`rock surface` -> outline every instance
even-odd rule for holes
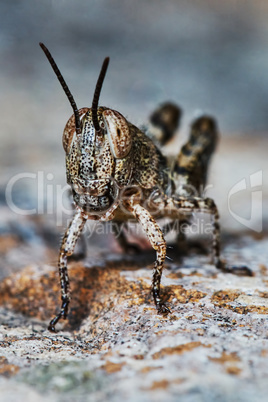
[[[158,316],[150,293],[151,273],[150,260],[153,261],[154,253],[144,251],[138,256],[127,257],[119,253],[110,253],[78,262],[70,262],[72,301],[68,320],[60,323],[56,335],[46,329],[50,319],[59,307],[58,275],[54,267],[48,264],[30,264],[25,268],[4,278],[0,284],[0,310],[1,330],[0,353],[0,389],[2,401],[23,399],[40,401],[77,400],[99,401],[108,400],[149,401],[172,400],[195,401],[199,400],[220,401],[264,401],[267,395],[268,353],[267,321],[268,307],[268,270],[263,260],[263,251],[268,248],[268,238],[254,239],[250,235],[237,238],[225,237],[223,254],[231,261],[242,261],[252,269],[254,277],[240,276],[220,272],[209,263],[209,257],[192,252],[183,259],[182,265],[176,249],[171,249],[169,254],[173,261],[166,264],[162,289],[164,297],[173,312],[167,317]],[[2,241],[1,256],[15,248],[21,248],[17,239],[6,239]]]

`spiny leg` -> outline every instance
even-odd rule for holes
[[[176,251],[176,257],[180,258],[188,252],[186,237],[185,233],[181,229],[182,225],[182,221],[177,219],[173,220],[175,221],[171,221],[161,226],[161,230],[165,237],[171,232],[174,231],[176,234],[176,238],[174,242],[171,242],[168,247],[170,249],[175,249]]]
[[[226,262],[222,259],[220,257],[220,235],[219,214],[217,208],[213,200],[209,199],[207,199],[213,202],[214,206],[214,214],[212,215],[213,223],[213,247],[215,262],[215,266],[219,269],[223,271],[223,272],[230,273],[240,276],[253,276],[253,273],[251,269],[244,265],[240,266],[228,266]]]
[[[86,218],[82,215],[81,211],[77,211],[64,235],[61,246],[60,251],[58,264],[59,270],[61,289],[61,298],[62,302],[61,309],[60,313],[53,318],[50,322],[48,329],[55,332],[55,326],[60,319],[67,317],[68,310],[68,306],[70,301],[69,286],[69,281],[67,267],[67,257],[72,255],[78,238],[82,231],[86,221]]]
[[[167,216],[169,215],[173,216],[177,214],[180,215],[184,212],[203,212],[208,213],[212,215],[213,222],[213,226],[212,235],[213,236],[212,247],[213,260],[214,264],[217,268],[222,268],[223,263],[220,259],[220,234],[219,215],[218,210],[213,200],[209,198],[204,198],[195,197],[189,198],[179,197],[177,198],[168,198],[164,201],[165,203],[164,208]]]
[[[189,212],[203,212],[208,213],[212,215],[213,228],[212,233],[213,238],[212,243],[212,247],[213,261],[215,266],[220,269],[224,272],[232,273],[240,276],[242,275],[249,276],[253,276],[251,269],[245,266],[235,266],[231,267],[227,266],[226,262],[220,258],[220,234],[219,213],[214,201],[212,199],[208,198],[203,199],[203,198],[196,197],[188,199],[181,197],[176,198],[167,198],[165,201],[165,206],[164,206],[167,215],[172,214],[177,210],[180,215],[182,211]]]
[[[219,213],[217,208],[213,200],[209,198],[206,199],[208,205],[211,209],[212,221],[213,232],[212,230],[212,250],[214,259],[214,263],[217,268],[222,269],[225,264],[220,258],[220,230],[219,217]]]
[[[175,220],[168,223],[161,227],[161,229],[165,237],[170,231],[175,231],[176,235],[175,241],[171,243],[173,245],[169,248],[175,248],[177,252],[181,255],[188,255],[191,250],[195,250],[202,254],[207,254],[207,250],[201,242],[192,240],[187,240],[186,232],[187,228],[191,226],[191,218],[189,215],[186,219],[186,214],[184,219]]]
[[[166,314],[170,312],[169,308],[162,302],[160,295],[160,286],[163,267],[164,262],[166,257],[166,243],[162,232],[159,226],[149,212],[145,208],[138,204],[133,205],[130,201],[129,209],[140,223],[143,229],[147,235],[150,242],[152,246],[156,251],[156,259],[153,274],[152,287],[152,291],[155,304],[158,312],[162,314]]]
[[[86,236],[82,233],[77,244],[73,254],[70,257],[69,255],[69,260],[72,261],[80,261],[86,258],[87,256],[87,241]]]
[[[70,256],[69,257],[69,261],[79,261],[87,257],[87,242],[85,234],[82,233],[78,240],[76,247],[72,255]],[[68,193],[68,197],[70,198],[71,201],[72,195],[72,191],[73,190],[69,189]],[[75,214],[75,210],[76,212],[75,206],[73,202],[71,202],[72,209]]]

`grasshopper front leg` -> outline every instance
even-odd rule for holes
[[[48,329],[55,332],[55,326],[60,319],[62,318],[66,319],[68,311],[69,301],[70,303],[69,282],[67,266],[67,257],[72,255],[77,241],[84,227],[85,223],[87,219],[83,215],[82,211],[77,211],[74,216],[69,226],[66,231],[62,241],[59,257],[58,264],[60,280],[61,288],[61,298],[62,302],[61,309],[60,313],[53,318],[50,322]]]
[[[152,246],[156,252],[156,259],[154,267],[152,283],[152,291],[155,304],[158,312],[162,314],[166,314],[170,312],[169,308],[162,302],[160,295],[160,286],[163,267],[166,256],[166,242],[163,234],[158,224],[147,210],[138,203],[135,202],[133,197],[128,204],[127,208],[135,217],[138,220],[146,234]]]

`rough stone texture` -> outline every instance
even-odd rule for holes
[[[265,401],[267,391],[268,357],[267,323],[268,303],[268,270],[263,259],[263,250],[267,250],[268,242],[267,238],[257,239],[249,236],[224,236],[224,254],[229,261],[244,261],[254,272],[254,277],[242,277],[220,272],[208,263],[209,257],[192,252],[184,258],[181,265],[178,251],[174,248],[169,252],[174,262],[167,262],[163,282],[163,294],[173,312],[167,317],[157,315],[150,292],[151,268],[145,264],[154,258],[154,254],[149,251],[137,256],[127,257],[119,253],[102,255],[95,259],[89,258],[82,262],[70,262],[70,273],[72,292],[72,303],[68,320],[59,325],[59,333],[53,334],[46,329],[49,320],[59,306],[58,278],[54,265],[32,264],[2,280],[0,284],[0,310],[1,330],[0,353],[0,384],[1,400],[17,400],[18,396],[38,400],[64,400],[115,401],[123,399],[133,401],[178,400],[178,395],[185,401],[207,400],[218,401]],[[15,241],[7,238],[2,242],[1,255],[21,246]]]

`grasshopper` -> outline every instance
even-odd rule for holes
[[[212,256],[216,267],[223,268],[224,264],[220,258],[220,233],[218,209],[212,199],[203,197],[201,189],[205,187],[209,162],[218,141],[218,131],[216,122],[212,117],[205,115],[195,120],[192,125],[189,140],[181,149],[174,164],[170,166],[167,158],[163,156],[156,142],[162,146],[171,138],[177,129],[180,116],[180,109],[172,103],[164,103],[151,116],[152,135],[150,139],[149,133],[136,127],[117,111],[98,105],[101,90],[109,62],[109,57],[104,60],[95,89],[91,108],[86,107],[78,109],[73,97],[52,56],[44,44],[39,43],[48,59],[73,109],[73,114],[68,121],[63,132],[63,145],[66,155],[67,182],[71,186],[75,208],[75,213],[71,222],[64,235],[60,249],[58,265],[61,285],[61,310],[50,322],[49,329],[55,332],[55,326],[61,318],[66,318],[70,301],[69,282],[67,267],[67,258],[73,254],[76,243],[88,219],[103,221],[113,220],[119,225],[133,217],[140,223],[152,246],[156,253],[152,282],[152,292],[157,312],[167,315],[170,311],[161,299],[160,290],[161,277],[166,254],[166,243],[163,232],[156,220],[165,217],[183,222],[187,213],[202,212],[212,215]],[[128,246],[124,233],[120,231],[119,242],[126,250]]]

